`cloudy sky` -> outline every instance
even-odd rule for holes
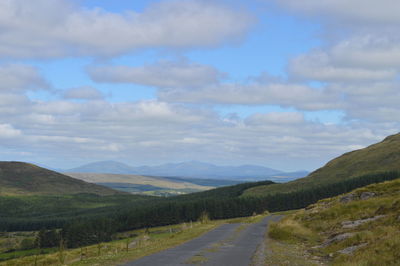
[[[219,164],[257,164],[288,171],[302,169],[313,170],[342,153],[367,146],[400,131],[400,2],[396,0],[188,0],[1,0],[0,5],[0,160],[14,160],[34,162],[51,167],[67,168],[98,160],[114,160],[136,165],[197,160]]]

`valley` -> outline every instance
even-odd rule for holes
[[[266,242],[266,260],[276,261],[277,257],[270,255],[272,250],[279,255],[294,259],[308,256],[319,263],[331,263],[341,266],[348,256],[341,250],[354,250],[354,261],[371,260],[364,252],[373,252],[374,248],[383,251],[388,262],[395,260],[393,252],[400,244],[392,241],[391,235],[398,235],[397,203],[399,199],[400,157],[400,133],[367,148],[351,152],[330,161],[323,167],[303,178],[285,183],[276,183],[272,181],[240,182],[236,180],[172,177],[143,176],[130,174],[70,173],[62,174],[29,164],[18,162],[0,162],[0,181],[3,185],[0,196],[0,230],[4,232],[0,241],[5,265],[18,265],[22,260],[31,261],[35,259],[54,261],[65,252],[80,257],[80,261],[90,261],[103,260],[101,253],[110,254],[110,249],[103,250],[102,246],[116,245],[119,252],[106,260],[111,264],[133,257],[129,254],[145,250],[144,254],[151,254],[192,239],[232,219],[239,217],[265,217],[266,213],[297,210],[271,226]],[[125,255],[121,254],[125,241],[138,241],[143,235],[129,232],[142,232],[162,226],[169,228],[172,239],[182,239],[155,249],[143,246],[128,247]],[[201,224],[198,231],[175,235],[173,228],[187,227],[195,223]],[[334,239],[339,235],[347,235],[348,239],[336,243]],[[343,227],[344,223],[361,223],[359,227]],[[165,193],[145,195],[149,191],[159,191]],[[285,255],[286,246],[294,251]],[[41,239],[38,243],[39,230],[43,230]],[[92,249],[83,256],[82,249]],[[10,251],[14,254],[15,264],[9,255]],[[365,200],[364,194],[373,195]],[[38,256],[37,252],[50,253]],[[96,256],[96,246],[99,252]]]
[[[400,266],[400,0],[259,0],[253,1],[199,0],[0,0],[0,266],[165,266],[313,266]]]

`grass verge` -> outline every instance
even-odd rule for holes
[[[224,223],[234,223],[238,222],[247,223],[259,222],[266,215],[257,215],[259,216],[230,219],[228,220],[215,220],[203,222],[187,223],[176,225],[137,230],[121,233],[117,237],[122,239],[110,242],[75,249],[71,249],[60,251],[50,254],[43,254],[8,260],[0,263],[3,266],[46,265],[115,265],[134,260],[181,244],[199,236],[211,230]]]

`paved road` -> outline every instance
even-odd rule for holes
[[[189,265],[222,266],[245,266],[251,264],[251,259],[257,248],[263,241],[267,226],[270,221],[280,220],[280,216],[268,216],[258,223],[252,224],[225,224],[197,238],[176,247],[148,256],[142,258],[126,264],[124,266],[166,266]]]

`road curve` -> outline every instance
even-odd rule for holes
[[[153,254],[125,264],[125,266],[166,266],[189,265],[222,266],[245,266],[251,263],[252,257],[258,247],[263,241],[267,226],[269,222],[278,220],[282,216],[267,216],[261,222],[252,224],[243,224],[239,223],[233,224],[224,224],[209,232],[201,236],[176,247]]]

